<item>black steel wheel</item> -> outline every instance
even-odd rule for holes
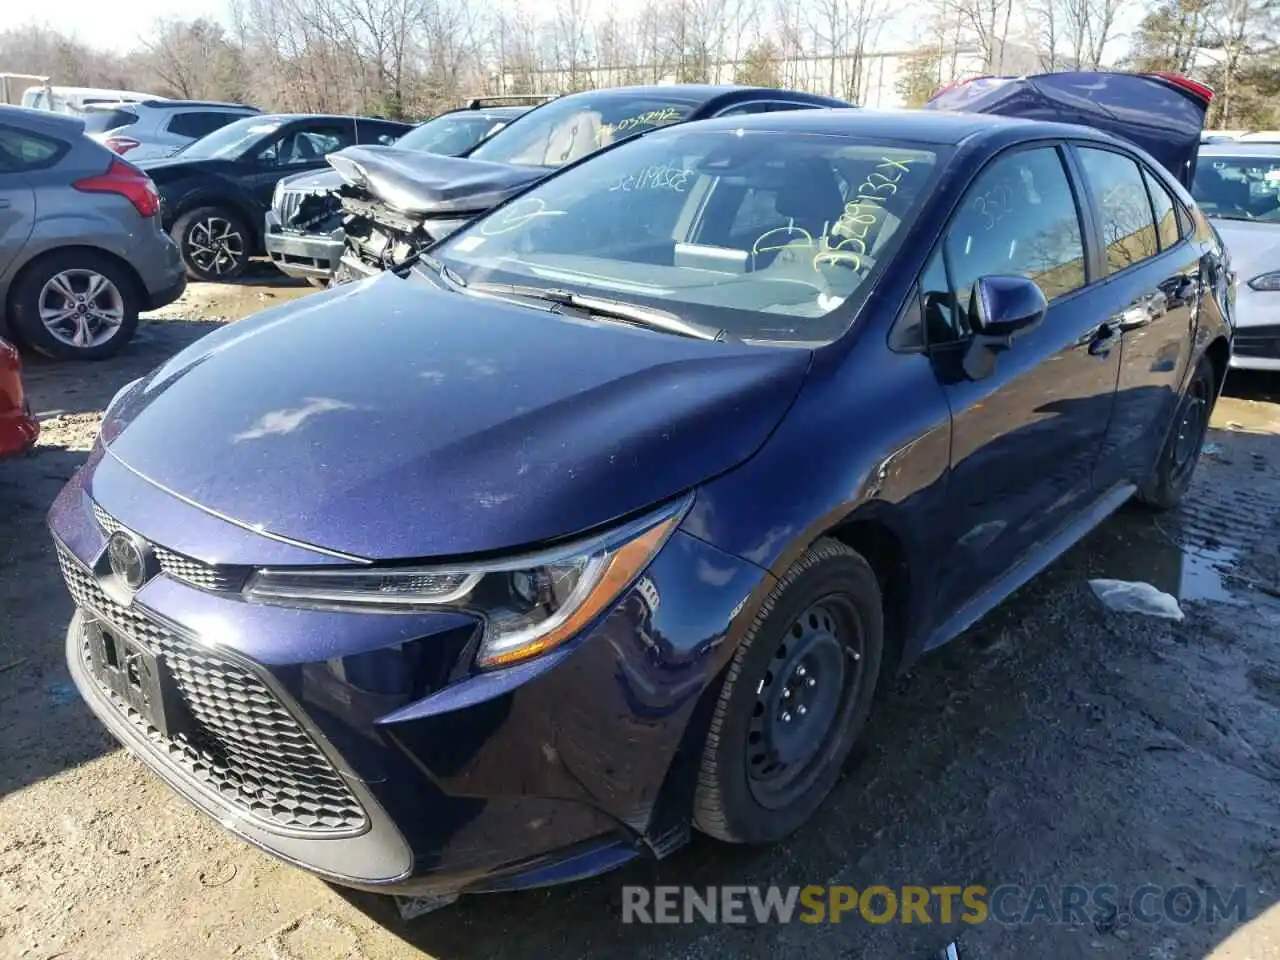
[[[1189,487],[1204,444],[1216,396],[1216,376],[1210,359],[1202,356],[1176,409],[1165,445],[1148,481],[1139,491],[1138,500],[1145,505],[1160,510],[1168,510],[1178,505]]]
[[[794,831],[815,811],[839,777],[840,770],[869,713],[879,675],[883,644],[883,619],[879,587],[873,571],[859,554],[836,540],[820,540],[795,563],[771,592],[736,650],[718,700],[703,753],[695,805],[695,823],[702,831],[727,841],[757,843],[778,841]]]

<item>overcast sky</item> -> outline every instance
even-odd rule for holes
[[[123,53],[140,46],[140,37],[157,18],[164,17],[191,19],[202,16],[224,19],[225,7],[223,0],[132,0],[126,5],[109,3],[102,0],[46,0],[42,2],[28,3],[21,0],[5,0],[8,9],[2,18],[6,27],[40,23],[74,35],[80,40],[100,49]]]

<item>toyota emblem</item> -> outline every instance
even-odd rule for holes
[[[107,547],[108,559],[111,570],[120,581],[132,591],[138,590],[148,579],[148,565],[147,560],[149,549],[144,542],[127,531],[117,529],[108,540]]]

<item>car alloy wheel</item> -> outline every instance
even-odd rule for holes
[[[126,308],[122,293],[109,278],[91,269],[65,269],[51,276],[42,287],[38,300],[39,319],[50,335],[63,344],[80,349],[95,347],[108,342],[117,335],[125,318]]]
[[[771,664],[758,688],[746,744],[748,783],[758,803],[767,808],[785,807],[806,791],[822,767],[813,761],[828,754],[831,740],[842,727],[841,716],[855,705],[852,694],[860,683],[863,644],[859,622],[848,598],[830,597],[814,604],[792,622],[774,652]]]
[[[204,274],[214,276],[229,274],[238,270],[245,256],[245,242],[242,232],[229,220],[220,216],[210,216],[190,224],[186,238],[189,259]]]

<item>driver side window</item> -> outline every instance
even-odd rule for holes
[[[318,162],[329,153],[351,144],[353,138],[339,127],[313,127],[296,129],[267,145],[257,156],[261,163],[274,166],[299,166]]]
[[[999,274],[1026,276],[1036,282],[1050,302],[1086,284],[1085,254],[1079,212],[1058,148],[1044,147],[1008,153],[991,164],[972,185],[948,229],[943,245],[945,271],[932,264],[922,278],[922,296],[928,307],[925,333],[931,344],[968,338],[974,286],[980,277]]]

